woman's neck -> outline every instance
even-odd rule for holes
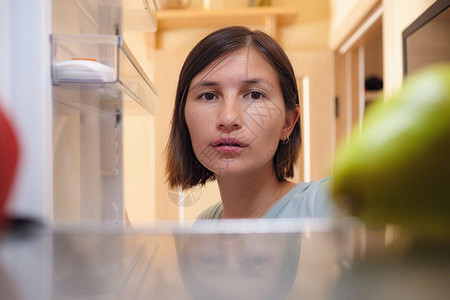
[[[274,205],[287,191],[284,186],[284,182],[279,182],[272,166],[270,168],[266,168],[252,174],[247,174],[240,176],[229,176],[217,178],[223,205],[223,213],[222,218],[256,218],[260,217],[268,211],[270,207]]]

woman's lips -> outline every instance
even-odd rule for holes
[[[224,154],[235,154],[241,152],[248,145],[236,138],[230,137],[224,137],[218,139],[212,143],[212,146],[218,151]]]
[[[229,145],[222,145],[218,146],[215,146],[215,149],[220,152],[224,154],[236,154],[241,152],[244,148],[244,147]]]

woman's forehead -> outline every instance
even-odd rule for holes
[[[267,61],[260,52],[250,47],[246,47],[227,54],[216,59],[194,77],[191,83],[191,86],[196,84],[201,81],[215,77],[224,73],[230,73],[237,76],[252,77],[256,75],[259,77],[267,77],[266,80],[276,80],[277,78],[276,73],[272,66]]]

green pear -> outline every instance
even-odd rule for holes
[[[335,162],[333,190],[335,202],[344,210],[370,224],[397,224],[411,232],[442,237],[450,237],[450,64],[432,66],[407,78],[401,91],[385,101],[378,101],[365,116],[361,133],[356,130],[353,131],[348,147],[342,146],[338,151]]]

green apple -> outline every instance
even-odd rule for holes
[[[450,64],[433,66],[407,78],[401,91],[386,101],[380,101],[371,108],[365,117],[361,133],[355,130],[352,134],[348,148],[343,145],[338,151],[335,162],[333,191],[335,202],[344,210],[371,224],[398,224],[410,231],[428,235],[450,237]]]

